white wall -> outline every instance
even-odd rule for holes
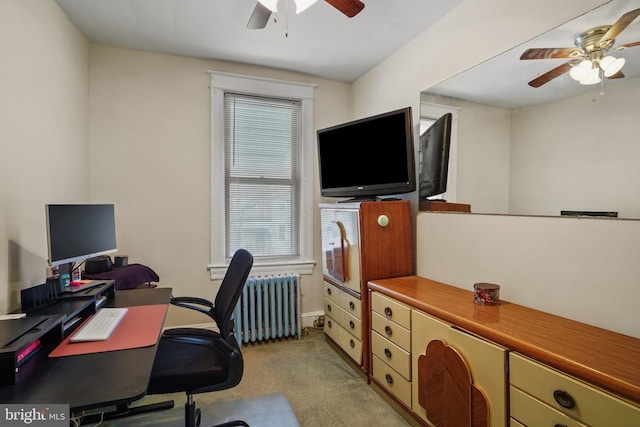
[[[469,289],[477,281],[503,281],[503,299],[560,311],[567,316],[639,337],[637,312],[638,290],[637,282],[639,253],[640,231],[638,221],[516,217],[455,214],[435,214],[423,213],[418,216],[416,233],[417,245],[418,273],[438,280]],[[403,105],[412,105],[417,120],[420,92],[461,71],[504,51],[599,5],[602,1],[562,1],[514,2],[507,0],[492,0],[480,2],[467,1],[388,59],[353,84],[354,115],[359,116]],[[541,305],[542,300],[553,300],[553,303]],[[479,258],[486,245],[489,249]]]
[[[640,265],[639,260],[640,221],[626,220],[558,217],[556,218],[473,214],[425,213],[418,214],[418,275],[470,290],[476,282],[498,283],[501,287],[501,299],[640,338],[640,317],[638,313]]]
[[[210,111],[209,70],[228,72],[316,84],[314,107],[314,125],[319,128],[346,121],[350,113],[349,85],[276,70],[230,63],[151,53],[97,45],[91,45],[90,118],[90,177],[92,201],[111,200],[116,206],[119,253],[128,254],[130,263],[142,263],[154,269],[160,275],[160,285],[173,287],[174,295],[214,296],[219,283],[210,281],[207,266],[210,262]],[[319,218],[319,211],[314,208],[315,258],[318,264],[312,276],[302,276],[302,313],[322,311],[322,279]],[[314,146],[313,174],[314,190],[318,192],[315,150]],[[170,320],[172,324],[181,323],[180,319]],[[316,194],[314,198],[316,207],[320,196]],[[223,195],[218,195],[219,201],[223,204]]]
[[[0,5],[0,142],[0,314],[19,307],[20,288],[43,284],[46,276],[47,254],[44,207],[46,203],[85,203],[89,195],[88,168],[88,113],[89,43],[70,23],[54,1],[32,0],[1,0]]]
[[[621,218],[640,218],[640,147],[638,143],[637,116],[640,109],[640,78],[622,80],[613,85],[605,83],[603,96],[599,95],[600,88],[594,88],[594,92],[558,102],[514,111],[512,124],[513,136],[511,146],[510,213],[518,214],[559,215],[561,210],[618,211]]]

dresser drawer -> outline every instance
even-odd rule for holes
[[[396,371],[409,380],[411,379],[411,354],[382,336],[376,332],[372,332],[372,353],[379,358]]]
[[[375,312],[372,312],[372,329],[402,348],[409,352],[411,348],[411,331],[399,325]]]
[[[361,319],[361,300],[326,282],[324,282],[324,296],[342,308],[347,312],[359,319]]]
[[[387,319],[396,323],[407,329],[411,329],[411,308],[390,298],[376,292],[372,292],[372,311],[379,314]]]
[[[411,382],[408,381],[401,375],[386,364],[374,354],[373,359],[373,377],[377,379],[380,384],[392,393],[409,408],[411,405]]]
[[[329,316],[325,323],[324,332],[354,360],[358,364],[362,364],[362,341],[354,337],[351,333],[341,326],[333,319]]]
[[[555,409],[593,427],[626,426],[640,426],[640,408],[585,383],[577,380],[556,370],[531,360],[515,353],[510,353],[510,379],[511,385],[538,399]]]
[[[328,298],[324,298],[325,306],[325,314],[335,320],[340,325],[348,331],[355,337],[360,340],[362,339],[362,329],[361,320],[344,310],[344,309]]]
[[[536,399],[513,387],[510,388],[510,411],[511,417],[523,425],[528,427],[543,426],[586,427],[585,425],[556,410]]]

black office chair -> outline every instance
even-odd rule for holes
[[[201,413],[193,399],[193,394],[224,390],[235,386],[240,382],[243,372],[243,360],[241,351],[233,333],[233,321],[231,317],[253,264],[253,256],[246,250],[238,249],[233,257],[215,299],[215,304],[205,299],[190,297],[176,297],[171,299],[171,304],[196,310],[209,316],[217,325],[219,333],[211,330],[198,328],[178,328],[165,331],[161,337],[153,367],[147,394],[163,394],[183,391],[187,393],[187,400],[185,404],[185,427],[200,426]],[[224,423],[217,426],[249,426],[246,422],[238,420]]]

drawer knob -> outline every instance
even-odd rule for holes
[[[332,292],[330,288],[327,288],[327,294],[330,295],[331,295]]]
[[[355,343],[351,338],[350,343],[351,348],[354,348],[355,347]]]
[[[332,308],[330,304],[327,304],[327,311],[330,312],[332,311]]]
[[[332,326],[332,322],[330,320],[327,322],[327,325],[330,329]]]
[[[390,374],[386,374],[385,376],[386,382],[390,385],[394,384],[393,383],[393,379],[391,375]]]
[[[355,324],[351,319],[349,322],[349,325],[351,329],[355,329]]]
[[[567,409],[573,409],[576,405],[575,401],[571,395],[565,391],[561,390],[554,390],[554,398],[557,403],[561,406]]]
[[[392,334],[392,330],[390,326],[385,326],[385,331],[386,335],[391,336]]]
[[[389,359],[393,356],[392,355],[391,351],[387,348],[385,348],[384,351],[385,356]]]
[[[350,301],[349,304],[350,309],[353,310],[355,309],[355,305],[353,301]]]
[[[388,216],[383,214],[384,215],[380,215],[377,220],[378,225],[382,227],[386,227],[389,223],[389,219]]]
[[[390,307],[385,307],[384,310],[385,315],[389,317],[393,316],[392,315],[392,311]]]

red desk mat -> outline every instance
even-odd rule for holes
[[[168,307],[166,304],[129,307],[125,316],[110,337],[104,341],[69,343],[74,332],[49,354],[49,357],[57,357],[95,353],[137,348],[150,346],[156,344],[160,335]]]

